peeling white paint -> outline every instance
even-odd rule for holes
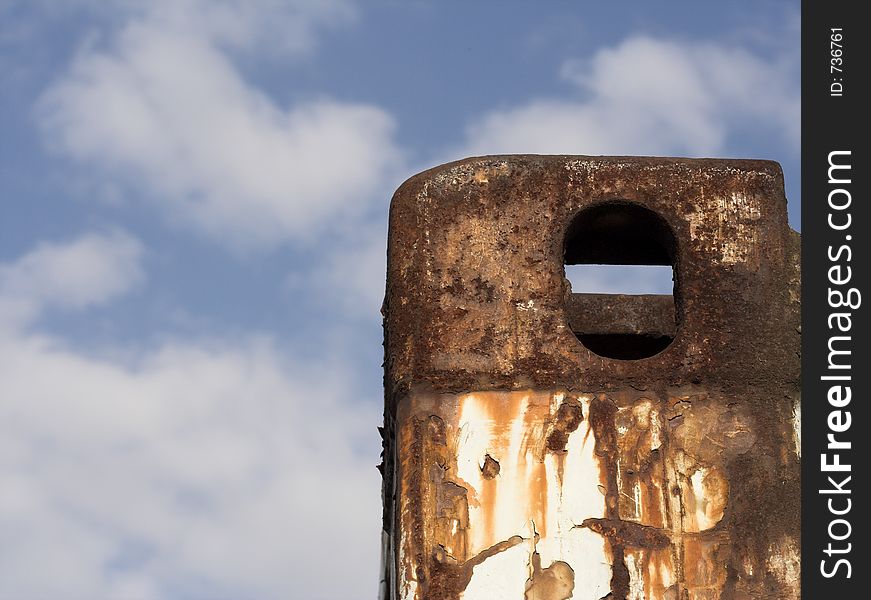
[[[627,550],[624,554],[624,559],[630,578],[627,600],[677,600],[677,595],[671,595],[674,589],[670,593],[669,589],[677,585],[677,579],[671,556],[671,547],[659,550]],[[697,598],[691,594],[690,598]]]
[[[479,564],[474,566],[472,578],[465,590],[460,596],[460,600],[525,600],[525,590],[526,582],[531,574],[530,563],[534,544],[531,539],[491,556]]]
[[[562,393],[532,402],[528,395],[510,401],[504,397],[487,397],[471,394],[460,399],[457,455],[457,478],[467,486],[469,497],[468,555],[472,556],[517,534],[525,538],[538,535],[536,547],[543,568],[562,560],[573,569],[577,581],[583,581],[583,589],[597,599],[609,593],[611,573],[605,540],[594,532],[577,526],[586,519],[605,517],[605,500],[601,487],[599,467],[594,453],[595,439],[589,425],[590,397],[579,397],[584,418],[576,430],[568,436],[565,453],[545,452],[545,423],[553,419],[565,397]],[[506,588],[494,593],[495,580],[505,587],[516,578],[518,548],[527,547],[526,565],[531,559],[532,550],[526,543],[488,558],[474,568],[471,582],[462,598],[524,598],[525,583],[509,593]],[[485,479],[480,468],[487,453],[499,462],[500,472],[495,479]],[[536,531],[529,531],[532,522]]]
[[[414,574],[409,567],[411,563],[407,561],[404,552],[404,546],[409,542],[408,535],[403,535],[403,542],[399,545],[398,557],[399,571],[398,575],[399,589],[399,596],[400,600],[417,600],[418,585]]]
[[[633,552],[628,552],[624,555],[624,559],[629,575],[629,589],[625,600],[648,600],[645,595],[644,583],[645,583],[644,573],[642,567],[643,563]]]
[[[794,399],[792,409],[793,415],[792,422],[792,426],[794,449],[796,455],[800,460],[801,456],[801,401],[799,396]]]
[[[786,537],[769,546],[768,552],[767,567],[782,584],[793,591],[794,597],[798,598],[800,594],[801,566],[801,560],[800,549],[792,539]]]
[[[652,480],[644,483],[644,490],[638,472],[644,464],[651,460],[652,453],[662,447],[663,439],[661,416],[653,401],[648,398],[640,398],[631,406],[619,408],[617,418],[618,446],[623,449],[618,456],[616,463],[618,492],[620,496],[620,504],[619,515],[621,519],[633,521],[652,526],[661,526],[666,509],[661,489],[648,490],[651,484],[665,487],[664,474],[661,467]]]
[[[546,454],[545,459],[548,481],[547,535],[539,541],[538,548],[544,566],[560,559],[569,564],[575,571],[576,581],[583,581],[585,590],[603,590],[599,598],[610,590],[611,570],[607,560],[605,539],[589,530],[575,527],[588,518],[600,518],[605,516],[605,498],[600,488],[600,471],[594,452],[595,440],[589,425],[590,397],[581,397],[581,402],[584,418],[579,427],[568,438],[565,455]],[[559,465],[563,461],[561,476]]]
[[[712,489],[724,483],[724,477],[716,470],[704,468],[700,468],[693,473],[690,479],[693,498],[695,523],[697,531],[703,531],[713,528],[722,518],[725,508],[725,504],[719,496],[718,490]]]
[[[681,486],[680,505],[672,507],[672,511],[677,509],[682,516],[681,530],[685,532],[697,533],[711,529],[723,518],[728,497],[728,481],[720,469],[704,467],[682,453],[678,453],[674,460],[675,480],[683,482]]]

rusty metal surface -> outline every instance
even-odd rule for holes
[[[658,295],[588,294],[572,293],[568,298],[565,308],[570,328],[574,333],[593,334],[644,335],[673,337],[676,331],[674,297],[670,295]]]
[[[545,156],[499,156],[462,160],[419,174],[399,187],[391,207],[385,323],[384,597],[405,600],[499,598],[554,600],[570,598],[667,599],[799,598],[799,463],[797,439],[799,316],[798,236],[788,228],[781,170],[776,163],[763,161]],[[578,212],[605,205],[649,208],[674,235],[675,247],[647,262],[673,262],[676,281],[675,298],[573,297],[563,271],[565,239]],[[607,358],[589,350],[574,332],[659,335],[674,339],[658,354],[637,360]],[[643,261],[644,242],[622,243],[626,260]]]

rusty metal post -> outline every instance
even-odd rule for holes
[[[393,600],[494,600],[631,599],[636,600],[799,599],[799,239],[788,227],[781,169],[766,161],[564,156],[495,156],[458,161],[418,174],[399,187],[391,205],[385,314],[384,541],[383,597]],[[675,275],[674,296],[610,296],[573,294],[565,275],[565,263],[671,264]]]

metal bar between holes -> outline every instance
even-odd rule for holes
[[[568,318],[572,331],[579,334],[605,335],[609,334],[659,336],[673,337],[676,329],[674,299],[673,295],[650,295],[594,294],[572,293],[567,306]]]

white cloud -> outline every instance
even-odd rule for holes
[[[349,0],[121,0],[118,4],[129,13],[151,22],[151,26],[162,31],[174,31],[202,39],[209,39],[222,45],[265,53],[279,53],[290,55],[309,52],[316,46],[319,30],[351,22],[356,16],[355,8]]]
[[[185,32],[199,38],[206,38],[223,46],[269,54],[297,55],[311,51],[316,47],[321,30],[348,24],[356,19],[357,13],[352,0],[66,0],[60,3],[55,0],[27,0],[26,5],[40,16],[56,19],[87,16],[91,21],[108,23],[127,20],[148,21],[156,28],[165,31]],[[0,0],[0,11],[14,9],[19,0]],[[0,39],[3,35],[14,36],[18,32],[0,27]]]
[[[397,165],[400,156],[393,140],[394,120],[378,107],[318,97],[284,108],[243,79],[224,51],[225,42],[246,46],[259,36],[264,22],[277,29],[287,25],[291,39],[295,26],[309,26],[296,12],[282,20],[280,14],[247,18],[256,12],[243,3],[223,3],[199,13],[191,10],[155,11],[131,20],[104,49],[92,46],[81,51],[67,74],[42,97],[38,113],[45,136],[59,151],[95,167],[99,174],[123,178],[131,190],[142,190],[147,199],[156,201],[170,220],[189,225],[217,239],[244,247],[269,245],[296,238],[312,238],[337,221],[345,221],[360,214],[387,173]],[[297,8],[317,5],[298,2]]]
[[[116,298],[142,282],[145,276],[141,264],[143,249],[138,240],[123,231],[118,230],[102,233],[89,233],[64,243],[44,243],[13,262],[0,265],[0,323],[13,321],[24,322],[34,317],[44,308],[79,309],[105,303]]]
[[[800,134],[800,104],[796,60],[788,58],[765,59],[739,47],[709,43],[680,42],[635,35],[615,46],[597,51],[589,61],[567,61],[560,75],[578,90],[574,99],[539,98],[517,107],[489,112],[468,127],[463,153],[469,155],[495,153],[650,154],[718,155],[723,153],[737,127],[754,127],[781,137],[786,143],[797,145]]]
[[[142,280],[140,243],[122,232],[86,235],[64,244],[42,244],[19,259],[0,266],[0,312],[13,326],[0,328],[0,489],[0,536],[7,542],[0,551],[0,598],[95,600],[169,600],[175,598],[369,598],[376,594],[380,535],[380,480],[375,467],[381,446],[374,426],[380,422],[380,402],[357,389],[352,364],[341,352],[309,342],[305,348],[279,348],[270,338],[254,336],[217,340],[170,340],[148,351],[121,345],[111,355],[91,356],[68,342],[40,332],[35,325],[40,310],[55,307],[74,309],[109,302]],[[27,310],[3,312],[4,301]]]
[[[340,365],[308,364],[298,356],[285,356],[265,340],[250,339],[230,345],[170,343],[128,366],[97,360],[66,350],[54,340],[32,335],[0,340],[0,378],[5,383],[0,408],[0,483],[4,491],[0,505],[0,535],[7,541],[0,553],[0,597],[37,599],[196,598],[367,598],[374,595],[377,583],[380,508],[375,404],[362,402]]]

